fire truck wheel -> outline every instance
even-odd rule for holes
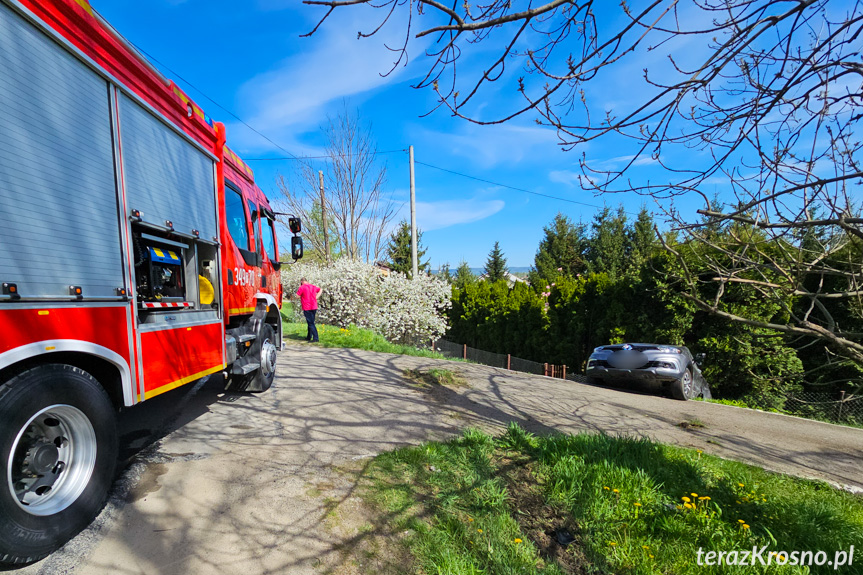
[[[268,324],[263,324],[259,337],[255,341],[253,348],[250,352],[254,354],[255,360],[260,362],[261,367],[250,375],[251,380],[246,389],[251,392],[262,392],[268,390],[271,386],[275,377],[276,363],[277,358],[276,354],[275,333],[273,327]]]
[[[92,376],[80,369],[68,365],[50,364],[33,368],[18,375],[0,387],[0,520],[0,566],[33,563],[57,549],[89,524],[104,505],[113,479],[118,449],[115,410],[106,392]]]

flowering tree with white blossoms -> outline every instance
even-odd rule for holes
[[[283,286],[286,294],[295,295],[302,277],[325,290],[319,301],[318,320],[322,323],[344,327],[352,324],[375,331],[393,343],[410,343],[440,338],[447,329],[445,312],[451,305],[451,288],[446,282],[428,274],[420,274],[413,281],[401,273],[393,272],[386,276],[373,265],[343,257],[328,266],[317,263],[302,263],[291,266],[283,276]],[[294,308],[297,322],[304,321],[298,304]]]

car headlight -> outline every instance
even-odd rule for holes
[[[657,348],[658,351],[662,353],[672,353],[681,354],[682,352],[680,349],[666,346],[662,346]]]

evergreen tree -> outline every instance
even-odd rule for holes
[[[438,276],[439,277],[448,283],[453,284],[453,277],[450,269],[450,265],[448,262],[439,267]]]
[[[495,282],[506,278],[508,271],[507,265],[498,241],[496,241],[493,248],[490,252],[484,270],[488,281]]]
[[[543,229],[545,236],[541,241],[535,257],[534,268],[529,275],[531,285],[540,285],[544,282],[553,280],[560,276],[574,277],[586,271],[586,265],[584,254],[588,245],[588,241],[586,237],[586,226],[582,224],[574,225],[569,218],[559,212],[550,224]]]
[[[592,226],[592,233],[587,252],[587,270],[592,273],[606,273],[613,278],[619,277],[625,270],[627,266],[627,249],[629,241],[627,236],[626,213],[621,205],[616,215],[612,215],[611,209],[606,207],[595,216]]]
[[[412,276],[411,243],[411,231],[409,223],[403,220],[393,232],[388,243],[387,250],[388,265],[394,271],[403,273],[409,277]],[[422,262],[422,259],[427,250],[422,248],[422,231],[417,229],[417,250],[418,272],[428,271],[429,266],[429,261]]]
[[[452,283],[457,289],[464,289],[466,285],[476,283],[476,277],[469,267],[466,261],[462,260],[455,272]]]
[[[627,265],[629,273],[637,274],[652,255],[654,254],[657,247],[657,240],[653,226],[653,221],[652,217],[646,208],[642,207],[635,222],[632,227],[628,232],[628,240],[629,238]]]

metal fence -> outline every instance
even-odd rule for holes
[[[863,395],[847,394],[843,392],[836,394],[821,392],[799,392],[787,395],[784,399],[759,402],[755,401],[751,402],[751,407],[758,408],[775,409],[781,412],[806,418],[837,423],[863,425]],[[506,354],[493,353],[443,339],[432,341],[432,349],[446,356],[463,359],[477,363],[515,371],[565,379],[580,383],[588,383],[585,374],[571,371],[567,366],[536,362]]]
[[[842,423],[848,423],[863,425],[863,395],[848,394],[841,392],[837,394],[821,392],[798,392],[787,396],[783,406],[782,410],[791,414],[814,419]]]
[[[566,366],[537,362],[516,357],[509,354],[501,354],[473,348],[464,344],[460,344],[441,339],[432,343],[434,350],[446,356],[463,359],[481,364],[515,371],[578,381],[584,380],[571,377]]]

